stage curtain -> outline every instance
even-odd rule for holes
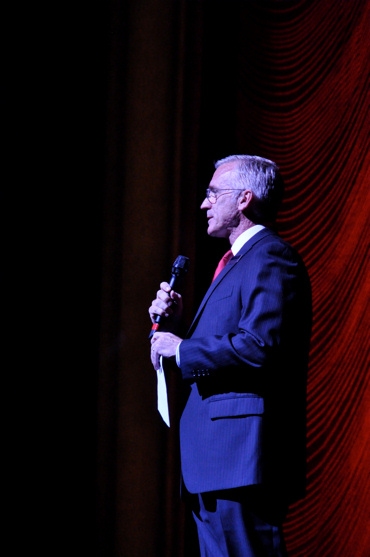
[[[369,38],[367,30],[369,20],[369,2],[325,2],[283,2],[255,3],[253,9],[247,9],[240,27],[249,37],[239,49],[240,82],[238,89],[238,141],[241,146],[245,129],[264,154],[279,162],[286,179],[287,193],[279,224],[282,235],[298,247],[306,262],[312,282],[314,318],[308,390],[308,496],[292,508],[285,528],[289,551],[292,556],[366,556],[370,546],[369,516],[368,511],[370,458],[369,443],[369,188],[370,184],[369,151]]]
[[[149,319],[147,310],[161,281],[168,279],[173,260],[180,253],[191,258],[185,286],[186,316],[189,322],[225,246],[206,236],[206,222],[199,209],[215,158],[237,152],[257,154],[276,160],[286,180],[286,194],[278,224],[280,234],[298,248],[306,263],[312,281],[314,317],[308,383],[308,485],[306,498],[293,506],[284,525],[290,557],[367,557],[370,545],[369,506],[370,495],[369,302],[369,56],[370,3],[365,0],[210,1],[192,0],[117,0],[109,3],[106,60],[105,180],[103,190],[102,281],[97,420],[97,509],[96,542],[99,556],[178,557],[198,554],[193,529],[179,496],[179,465],[177,424],[182,402],[181,387],[175,373],[169,379],[172,428],[166,428],[156,410],[156,378],[149,359]]]

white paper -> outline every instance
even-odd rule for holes
[[[157,371],[157,404],[158,410],[167,426],[170,427],[169,411],[168,404],[167,389],[164,370],[163,369],[163,364],[162,357],[160,357],[160,367]]]

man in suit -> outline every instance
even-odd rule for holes
[[[176,359],[182,378],[190,387],[190,394],[181,417],[180,428],[181,465],[185,498],[190,502],[197,527],[201,557],[282,557],[286,555],[282,524],[289,504],[303,496],[305,491],[305,395],[311,321],[311,292],[307,272],[297,252],[271,229],[283,194],[283,181],[275,163],[257,156],[235,155],[218,161],[201,207],[207,214],[209,236],[230,239],[231,251],[226,258],[226,265],[212,281],[184,340],[175,334],[182,310],[182,297],[163,282],[149,310],[152,322],[157,315],[166,316],[165,329],[154,333],[151,340],[151,357],[154,368],[158,369],[160,356]]]

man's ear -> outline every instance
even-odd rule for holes
[[[248,207],[251,204],[253,196],[252,192],[249,190],[244,190],[239,198],[238,203],[238,208],[239,210],[244,212]]]

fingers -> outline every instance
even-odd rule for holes
[[[179,299],[181,299],[181,294],[175,292],[167,282],[162,282],[160,285],[160,289],[157,293],[157,296],[160,296],[166,298],[171,299],[175,301]]]
[[[161,282],[160,284],[160,288],[163,292],[170,293],[172,289],[168,282]]]
[[[152,337],[151,342],[151,358],[152,364],[155,370],[158,370],[160,366],[160,355],[161,357],[160,343],[157,341],[161,338],[161,334],[159,334],[159,335],[155,333]]]
[[[160,366],[160,361],[159,363],[160,358],[159,354],[156,351],[153,345],[151,348],[151,361],[153,366],[156,371],[158,370]]]
[[[174,305],[177,305],[181,300],[181,295],[173,291],[168,283],[162,282],[160,285],[160,290],[158,290],[156,299],[152,301],[149,311],[152,321],[154,320],[156,315],[167,317],[174,313]]]
[[[167,317],[172,313],[171,306],[173,304],[172,300],[163,300],[156,298],[156,299],[152,301],[152,304],[149,309],[149,313],[151,317],[155,317],[157,315]]]
[[[168,358],[172,357],[176,355],[176,351],[178,346],[182,340],[181,338],[171,333],[165,333],[157,332],[152,336],[151,343],[151,359],[153,366],[156,370],[159,369],[160,361],[160,355]]]

